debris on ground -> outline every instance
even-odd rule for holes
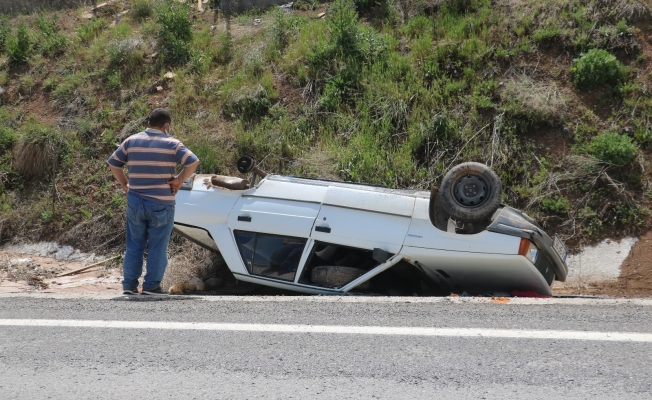
[[[174,285],[169,288],[169,294],[182,294],[186,291],[204,291],[205,285],[202,279],[198,277],[194,277],[189,280],[185,282]]]

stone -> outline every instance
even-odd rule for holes
[[[215,289],[222,285],[223,283],[223,278],[214,277],[212,278],[206,279],[204,282],[206,289]]]

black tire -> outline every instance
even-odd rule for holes
[[[237,168],[239,172],[243,173],[247,173],[251,171],[254,167],[255,165],[255,161],[253,157],[249,156],[242,156],[237,162]]]
[[[347,267],[341,266],[320,266],[312,269],[311,274],[311,279],[312,283],[322,286],[331,287],[342,287],[366,273],[368,271],[358,268]],[[367,281],[356,287],[356,289],[363,290],[369,288],[369,282]]]
[[[468,162],[457,165],[448,172],[443,179],[439,192],[442,207],[454,220],[462,222],[480,222],[489,219],[500,205],[502,194],[502,183],[496,173],[489,167],[480,163]]]

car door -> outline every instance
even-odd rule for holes
[[[249,274],[271,279],[276,279],[286,281],[293,281],[300,266],[309,236],[321,206],[319,203],[249,196],[240,198],[233,208],[229,216],[228,224],[240,253],[242,262]]]
[[[311,234],[314,240],[366,249],[379,248],[392,254],[397,254],[400,250],[409,228],[415,201],[415,197],[403,196],[390,193],[369,191],[338,187],[329,187],[324,198],[322,206]]]

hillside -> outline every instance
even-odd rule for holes
[[[505,185],[504,203],[526,210],[551,233],[559,234],[573,247],[607,237],[639,234],[649,229],[652,168],[652,21],[650,3],[631,0],[389,0],[325,3],[296,1],[291,9],[275,8],[228,15],[173,1],[121,0],[91,12],[88,8],[6,17],[0,22],[0,233],[1,241],[54,240],[88,251],[104,252],[120,250],[124,244],[123,212],[126,199],[105,163],[119,141],[141,129],[148,110],[156,106],[169,107],[174,117],[172,132],[201,158],[200,172],[238,175],[234,163],[241,155],[251,154],[270,172],[424,189],[437,184],[450,167],[465,160],[491,164]],[[184,244],[176,238],[177,252]]]

